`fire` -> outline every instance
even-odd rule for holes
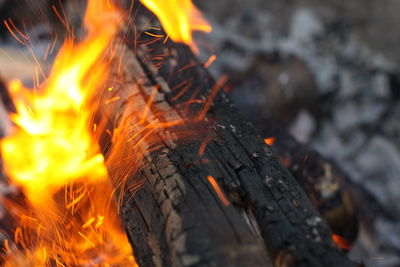
[[[70,40],[65,43],[54,63],[54,67],[50,77],[44,86],[33,91],[23,87],[20,81],[12,81],[9,86],[11,94],[18,112],[10,115],[12,120],[18,127],[13,135],[3,140],[1,144],[5,165],[6,172],[17,185],[23,186],[31,201],[39,203],[43,200],[42,196],[38,196],[38,190],[53,193],[73,179],[81,178],[90,172],[90,179],[96,180],[107,179],[106,169],[103,163],[103,156],[98,153],[98,148],[93,142],[92,137],[87,129],[93,109],[90,105],[90,97],[97,88],[103,83],[106,72],[106,65],[96,65],[119,27],[120,22],[115,10],[108,10],[104,12],[99,9],[101,5],[96,1],[89,1],[85,22],[88,32],[87,38],[81,43],[77,45]],[[108,27],[102,27],[102,20],[108,20]]]
[[[176,42],[181,42],[189,45],[194,52],[198,54],[198,49],[193,41],[192,32],[195,31],[211,32],[212,28],[202,16],[201,12],[194,6],[191,0],[141,0],[141,2],[159,18],[166,32],[171,39]]]
[[[264,141],[267,145],[272,146],[274,143],[275,145],[276,139],[275,137],[268,137],[270,138],[265,138]]]
[[[122,25],[123,20],[120,12],[106,0],[89,0],[84,20],[87,36],[79,43],[74,42],[71,38],[66,40],[55,60],[50,76],[40,87],[32,89],[25,88],[19,80],[9,82],[9,90],[15,104],[17,112],[9,115],[15,126],[13,133],[1,141],[1,150],[5,171],[11,182],[20,187],[31,206],[30,209],[14,203],[8,203],[8,208],[18,222],[13,239],[15,245],[7,250],[6,266],[43,266],[47,265],[68,266],[102,264],[114,264],[130,266],[134,265],[131,248],[124,233],[119,224],[116,209],[113,204],[113,194],[104,162],[97,143],[90,129],[95,108],[94,94],[104,83],[108,73],[106,56],[112,41]]]

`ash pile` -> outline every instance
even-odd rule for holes
[[[400,2],[391,0],[376,1],[372,0],[338,1],[333,0],[315,1],[296,0],[292,1],[232,0],[209,1],[201,0],[196,2],[213,24],[214,32],[207,38],[218,58],[210,68],[216,77],[227,73],[231,79],[231,98],[264,137],[280,138],[279,132],[283,129],[300,142],[308,145],[343,170],[345,178],[352,189],[356,209],[360,222],[358,237],[349,254],[351,258],[362,261],[368,266],[400,266],[400,107],[400,33],[397,29],[400,22],[397,12],[400,8]]]

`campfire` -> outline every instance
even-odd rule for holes
[[[8,79],[1,95],[6,133],[0,142],[3,180],[11,190],[3,197],[6,216],[0,221],[4,238],[1,257],[3,266],[312,266],[357,266],[345,254],[351,248],[357,232],[354,213],[342,212],[347,226],[338,226],[326,210],[324,193],[337,195],[341,204],[344,196],[351,198],[343,185],[333,178],[328,181],[307,172],[327,165],[323,158],[282,134],[261,137],[229,100],[229,77],[225,75],[214,79],[207,70],[218,57],[204,44],[195,42],[194,34],[211,32],[212,28],[191,0],[87,0],[85,11],[78,23],[69,21],[74,11],[67,3],[50,4],[49,10],[57,22],[51,40],[43,50],[43,57],[52,59],[47,69],[37,60],[31,86],[18,79]],[[15,41],[29,50],[37,59],[27,25],[10,17],[4,20],[4,26]],[[208,53],[203,61],[202,49]]]

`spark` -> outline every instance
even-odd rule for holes
[[[219,186],[214,177],[210,176],[207,177],[207,178],[209,182],[212,186],[217,194],[222,203],[226,206],[230,206],[231,203],[230,202],[226,197],[222,190]]]

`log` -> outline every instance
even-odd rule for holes
[[[118,75],[115,80],[121,81],[121,76],[126,78],[121,84],[110,85],[113,89],[106,99],[119,99],[108,106],[108,110],[120,112],[104,115],[104,109],[102,116],[111,119],[109,125],[115,125],[114,120],[118,117],[117,129],[112,138],[114,142],[111,149],[107,140],[101,144],[106,156],[106,161],[111,178],[120,190],[117,195],[120,202],[121,217],[124,224],[137,261],[140,266],[257,266],[272,266],[263,243],[242,218],[233,205],[224,206],[206,177],[212,174],[197,170],[201,161],[198,155],[199,146],[203,140],[198,138],[188,141],[192,136],[185,136],[183,141],[170,137],[187,131],[201,134],[202,129],[187,122],[176,127],[160,129],[148,138],[137,137],[134,141],[128,142],[134,134],[143,130],[140,124],[130,121],[135,120],[132,115],[136,115],[145,109],[152,90],[150,75],[144,70],[132,50],[125,50],[123,60],[123,73]],[[156,97],[157,102],[152,105],[149,113],[154,114],[162,108],[167,116],[181,118],[181,115],[168,104],[159,92]],[[154,150],[149,147],[162,143],[162,147]],[[160,80],[157,85],[165,87],[166,83]],[[130,177],[121,181],[120,177]]]
[[[306,145],[300,143],[285,131],[281,129],[280,130],[268,132],[267,136],[274,136],[271,148],[280,161],[290,172],[303,189],[308,197],[327,223],[333,234],[341,237],[341,248],[348,251],[358,235],[358,219],[354,191],[354,185],[351,184],[350,180],[338,166],[315,151]]]
[[[117,198],[120,207],[121,217],[139,266],[269,266],[271,261],[274,266],[356,266],[332,243],[330,230],[293,177],[272,154],[271,150],[256,133],[251,124],[245,121],[223,92],[217,92],[223,87],[220,81],[215,81],[187,47],[167,39],[161,30],[150,28],[148,12],[135,12],[135,31],[128,36],[123,36],[119,69],[110,85],[111,90],[102,96],[108,105],[102,109],[103,124],[113,133],[110,139],[106,135],[99,137],[111,178],[118,189]],[[134,116],[145,110],[147,124]],[[162,127],[152,127],[154,121],[161,122]]]

